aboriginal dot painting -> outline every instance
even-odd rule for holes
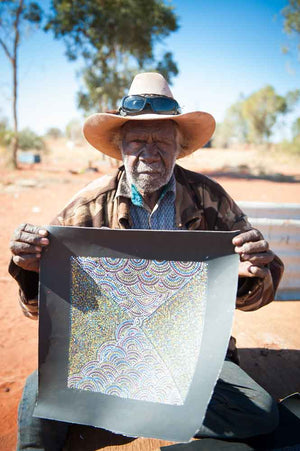
[[[76,257],[71,257],[72,286],[71,291],[71,335],[69,349],[68,388],[98,392],[123,398],[175,405],[183,405],[188,393],[196,367],[202,334],[206,300],[207,278],[207,264],[202,262],[162,261],[141,259]]]

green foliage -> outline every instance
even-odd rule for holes
[[[39,136],[29,128],[26,128],[19,132],[19,148],[22,150],[44,150],[45,148],[45,144],[42,138],[42,137]]]
[[[247,123],[242,113],[243,99],[241,99],[226,110],[224,121],[217,125],[213,140],[213,146],[216,147],[226,148],[230,146],[233,142],[247,142],[248,127]]]
[[[168,52],[166,53],[165,53],[161,61],[159,61],[155,69],[158,72],[163,75],[166,80],[167,80],[169,84],[172,84],[172,78],[173,76],[177,76],[179,72],[176,64],[173,60],[172,57],[172,53]]]
[[[26,26],[26,29],[30,23],[37,25],[42,21],[43,12],[38,3],[18,0],[0,0],[0,43],[7,56],[13,57],[14,51],[14,41],[12,38],[15,31],[15,21],[17,16],[19,15],[18,29],[17,31],[18,35],[17,44],[19,44],[19,40]]]
[[[300,90],[290,91],[284,97],[277,94],[272,86],[267,86],[250,95],[246,98],[242,98],[227,110],[223,123],[218,124],[213,141],[214,147],[227,147],[234,142],[245,143],[261,144],[269,139],[272,133],[274,127],[279,117],[292,111],[300,96]]]
[[[38,24],[40,23],[42,18],[43,12],[41,8],[38,3],[32,2],[29,3],[24,5],[24,12],[23,10],[24,20],[25,20],[32,23]]]
[[[6,146],[10,143],[11,139],[12,132],[11,131],[9,128],[8,124],[8,120],[5,118],[1,118],[0,121],[0,146]]]
[[[46,26],[46,30],[52,29],[56,38],[63,37],[66,43],[69,56],[75,59],[80,53],[87,59],[93,58],[95,51],[100,51],[102,60],[113,57],[117,51],[128,52],[138,60],[141,66],[146,58],[153,59],[153,41],[167,36],[178,28],[177,21],[172,8],[160,0],[52,0],[52,14]]]
[[[82,72],[85,88],[78,95],[79,106],[86,111],[112,109],[116,107],[117,102],[124,94],[134,74],[142,70],[160,70],[169,80],[179,72],[170,52],[165,53],[160,61],[156,60],[154,53],[155,45],[170,34],[178,29],[177,19],[172,7],[161,0],[53,0],[51,14],[45,27],[46,30],[52,30],[56,38],[62,38],[66,45],[68,58],[72,60],[81,57],[85,60],[86,67]]]
[[[130,81],[134,75],[134,71],[124,68],[121,72],[113,71],[108,71],[104,74],[99,66],[93,66],[85,69],[82,73],[84,82],[86,89],[78,92],[77,97],[78,106],[86,112],[90,112],[94,110],[110,110],[115,109],[119,99],[123,97],[125,89],[127,88]]]
[[[284,21],[284,29],[287,34],[292,35],[300,36],[300,0],[289,0],[288,5],[282,10],[282,14],[285,20]],[[300,43],[298,43],[298,50],[300,56]],[[285,49],[285,53],[287,53],[289,49]]]
[[[26,128],[18,133],[18,145],[19,149],[24,150],[45,150],[45,144],[42,138],[29,128]],[[0,145],[8,146],[12,143],[13,133],[9,126],[6,118],[2,118],[0,121]]]
[[[276,94],[274,88],[271,86],[266,86],[248,97],[243,104],[243,115],[249,125],[249,140],[254,143],[259,144],[270,137],[272,130],[277,118],[278,114],[287,112],[288,107],[286,98]]]
[[[300,34],[300,0],[289,0],[289,4],[282,10],[282,13],[285,19],[284,26],[286,32],[290,34],[293,33]]]

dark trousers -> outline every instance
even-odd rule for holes
[[[276,404],[269,394],[246,374],[240,367],[229,360],[225,360],[220,376],[215,387],[213,395],[207,409],[206,415],[196,437],[209,437],[223,439],[238,439],[251,437],[268,433],[275,429],[278,423],[278,412]],[[19,409],[19,415],[18,422],[19,426],[17,451],[28,450],[58,451],[62,449],[67,437],[69,427],[68,423],[35,418],[32,416],[37,396],[38,379],[36,371],[27,379]]]

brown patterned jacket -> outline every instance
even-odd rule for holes
[[[176,164],[174,171],[176,182],[176,197],[175,204],[177,229],[198,230],[236,230],[245,231],[251,228],[247,218],[236,204],[220,185],[203,175],[186,170]],[[100,177],[88,185],[76,194],[58,216],[50,224],[68,226],[121,228],[124,229],[131,228],[130,209],[130,199],[123,197],[116,197],[117,186],[125,167],[121,167],[114,175]],[[276,256],[269,266],[269,274],[265,279],[253,278],[240,279],[237,295],[236,308],[246,311],[256,310],[272,301],[283,272],[283,262]],[[19,284],[20,303],[25,315],[32,318],[38,318],[38,304],[37,300],[38,286],[38,274],[23,270],[11,261],[9,271]]]

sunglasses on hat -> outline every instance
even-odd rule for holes
[[[124,97],[121,102],[121,105],[119,109],[119,114],[123,116],[141,114],[145,114],[151,112],[158,114],[173,115],[180,114],[181,110],[179,104],[175,99],[165,96],[130,95]]]

